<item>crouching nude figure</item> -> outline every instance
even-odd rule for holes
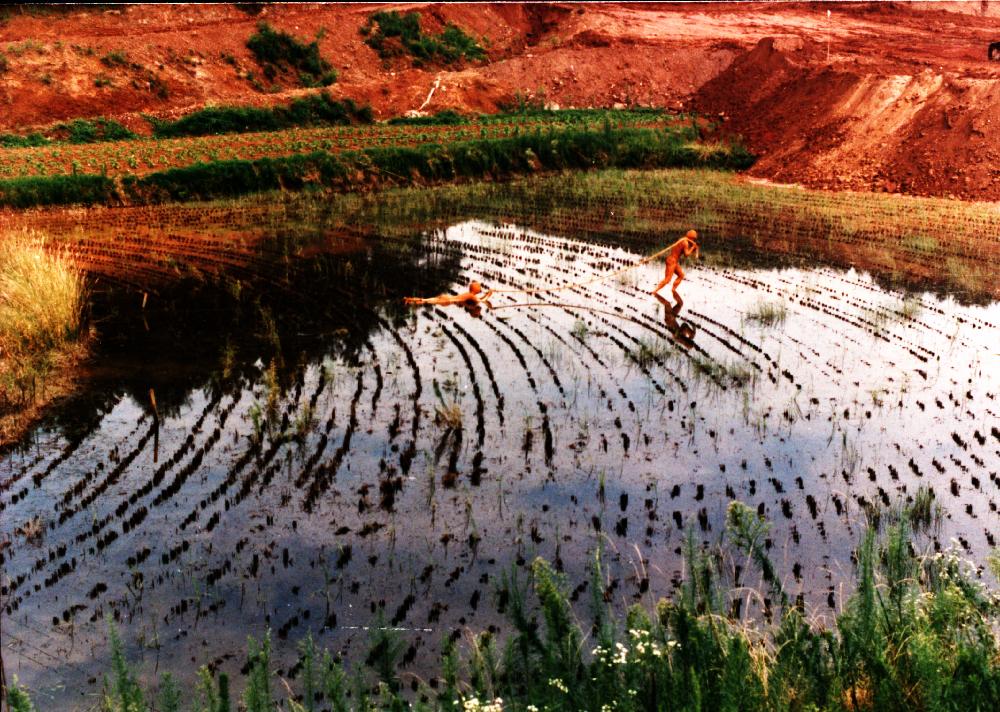
[[[453,304],[470,305],[475,305],[481,303],[489,304],[486,300],[493,294],[493,290],[488,290],[484,294],[482,285],[476,281],[471,281],[467,292],[457,295],[448,295],[444,294],[434,297],[429,298],[407,297],[403,300],[406,304],[417,305],[449,305]]]

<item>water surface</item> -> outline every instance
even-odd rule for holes
[[[0,494],[7,547],[3,552],[4,662],[49,705],[91,705],[107,663],[105,616],[113,617],[143,674],[205,665],[235,673],[243,667],[245,636],[272,630],[281,674],[294,677],[294,643],[308,633],[352,662],[362,659],[371,625],[397,627],[405,644],[404,667],[427,677],[445,639],[503,624],[493,596],[501,576],[540,555],[556,563],[585,614],[594,548],[603,551],[605,596],[620,606],[669,594],[680,582],[685,529],[707,544],[720,540],[728,501],[741,499],[773,522],[769,545],[787,590],[818,619],[838,612],[852,577],[851,552],[870,508],[904,501],[923,487],[932,489],[943,519],[923,541],[929,549],[956,545],[977,562],[995,544],[1000,456],[998,305],[968,306],[927,294],[890,291],[869,275],[751,253],[691,266],[678,298],[649,296],[663,268],[655,263],[595,281],[642,258],[622,246],[540,233],[516,225],[466,221],[420,235],[355,238],[333,250],[329,241],[257,271],[272,281],[242,279],[231,270],[203,287],[186,277],[160,284],[144,308],[135,284],[98,282],[93,315],[102,336],[87,390],[0,462]],[[498,290],[584,284],[552,293],[499,293],[479,313],[456,307],[404,308],[402,296],[462,291],[471,278]],[[30,541],[13,530],[37,517],[45,535]],[[738,611],[758,617],[764,599],[747,595]],[[756,587],[759,577],[744,566],[739,583]]]

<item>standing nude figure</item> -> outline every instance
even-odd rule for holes
[[[681,256],[688,257],[693,254],[696,259],[700,256],[698,244],[696,242],[697,234],[695,230],[689,230],[686,235],[669,247],[665,260],[665,273],[664,278],[651,293],[655,294],[670,282],[671,278],[676,277],[671,290],[676,294],[678,286],[685,276],[684,272],[680,265]]]

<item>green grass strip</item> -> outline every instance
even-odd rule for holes
[[[274,190],[299,190],[310,188],[355,189],[361,187],[446,182],[461,179],[498,178],[557,170],[611,167],[633,168],[702,167],[739,170],[752,164],[754,158],[740,146],[703,146],[690,143],[681,133],[654,129],[611,129],[607,123],[603,130],[537,131],[511,137],[409,147],[381,147],[335,154],[320,152],[275,158],[206,162],[140,176],[124,176],[117,183],[104,176],[78,175],[14,179],[0,182],[0,205],[21,208],[32,206],[129,202],[133,204],[211,199]]]
[[[105,176],[76,174],[45,177],[29,177],[0,181],[0,206],[19,208],[26,208],[49,205],[65,205],[78,204],[89,205],[113,202],[118,199],[118,192],[113,180]]]

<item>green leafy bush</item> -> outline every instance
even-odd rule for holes
[[[204,135],[258,131],[270,131],[293,127],[343,125],[373,122],[373,116],[370,106],[359,107],[352,99],[334,100],[326,92],[296,100],[287,106],[277,106],[268,108],[246,107],[209,107],[184,116],[174,122],[166,122],[151,118],[155,136],[162,137],[197,136]]]
[[[101,57],[101,63],[110,68],[126,66],[129,64],[127,53],[123,50],[114,50]]]
[[[0,134],[0,147],[9,148],[36,147],[49,144],[51,141],[41,134],[36,132],[27,135],[7,134]]]
[[[86,143],[123,140],[136,138],[136,134],[118,122],[111,119],[101,117],[92,120],[78,119],[56,126],[55,131],[56,135],[71,143]]]
[[[248,39],[246,45],[261,66],[267,79],[274,81],[280,73],[294,72],[301,85],[307,87],[328,86],[336,81],[337,75],[331,64],[321,57],[319,49],[319,38],[307,44],[302,42],[290,34],[275,29],[265,22],[261,22],[256,33]]]
[[[411,12],[403,14],[396,11],[382,11],[372,14],[360,31],[365,38],[365,42],[377,52],[381,58],[386,60],[407,54],[412,57],[414,65],[439,63],[450,64],[462,59],[474,61],[485,59],[486,53],[480,45],[460,28],[450,24],[438,35],[427,35],[421,31],[419,12]]]
[[[0,134],[0,148],[19,148],[44,146],[59,142],[78,143],[87,143],[124,140],[136,138],[136,134],[118,122],[111,119],[100,117],[95,119],[77,119],[67,123],[60,123],[46,130],[46,133],[34,132],[25,135],[13,134]]]
[[[81,204],[88,205],[112,202],[117,195],[113,181],[105,176],[76,174],[45,177],[27,177],[0,181],[0,205],[18,208],[26,208],[47,205],[66,205]]]

